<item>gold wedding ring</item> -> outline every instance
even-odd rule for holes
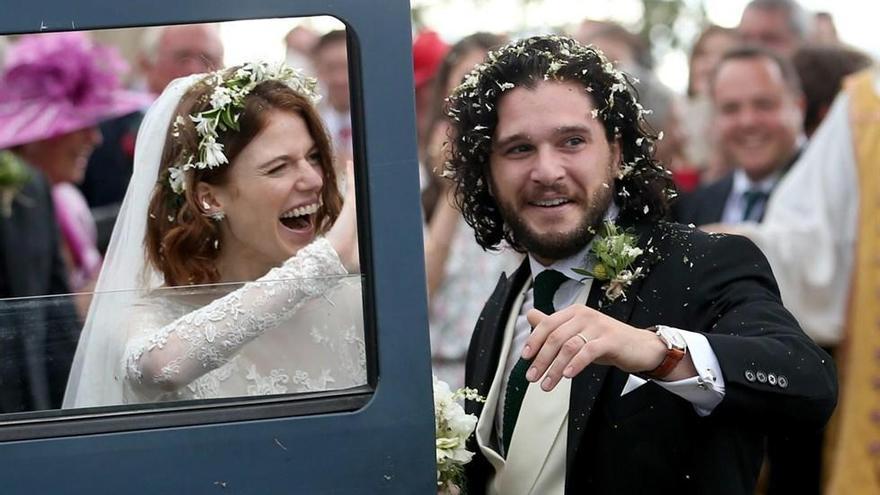
[[[582,339],[584,343],[584,345],[588,344],[589,341],[590,340],[581,333],[578,333],[577,336],[578,337]]]

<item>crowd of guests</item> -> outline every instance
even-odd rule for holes
[[[780,283],[783,299],[810,337],[825,348],[849,374],[842,391],[841,431],[852,436],[840,438],[865,448],[858,459],[880,455],[880,443],[868,445],[845,422],[851,413],[866,422],[875,412],[860,403],[849,405],[860,389],[873,386],[877,359],[856,360],[850,348],[856,341],[872,354],[875,341],[855,333],[855,307],[877,283],[861,265],[877,253],[866,240],[864,194],[877,194],[876,185],[866,190],[864,157],[877,161],[860,146],[880,142],[878,133],[862,137],[851,104],[880,93],[870,56],[838,40],[830,14],[807,12],[793,0],[752,0],[734,29],[708,25],[691,45],[687,93],[677,95],[655,76],[650,45],[618,23],[587,19],[565,34],[599,48],[631,78],[654,131],[663,134],[654,151],[678,185],[679,196],[669,220],[752,237],[765,252]],[[131,178],[136,134],[149,104],[176,78],[223,68],[224,50],[217,25],[204,24],[146,29],[136,63],[137,91],[122,87],[127,64],[83,33],[26,36],[10,43],[0,38],[0,154],[23,165],[29,174],[16,188],[11,210],[0,214],[0,298],[85,292],[94,287],[117,213]],[[471,70],[512,36],[504,33],[474,33],[450,44],[428,28],[414,35],[413,62],[433,371],[454,387],[463,385],[465,359],[473,326],[500,275],[513,272],[523,255],[509,248],[489,252],[481,248],[451,200],[451,184],[442,175],[452,132],[446,116],[446,98]],[[80,324],[88,309],[88,296],[55,301],[22,319],[6,318],[0,325],[0,412],[15,412],[59,407]],[[324,97],[318,108],[340,164],[353,157],[347,37],[344,29],[320,34],[300,25],[286,36],[288,62],[317,77]],[[839,454],[822,459],[823,431],[809,438],[771,437],[768,443],[767,493],[820,493],[821,474],[859,463]],[[858,74],[869,74],[865,93],[857,89]],[[821,273],[803,275],[807,263]],[[851,477],[837,474],[831,484]],[[873,328],[880,319],[864,320]],[[859,376],[867,383],[850,385]]]

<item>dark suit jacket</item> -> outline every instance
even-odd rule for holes
[[[566,490],[567,494],[752,494],[763,456],[764,440],[767,432],[822,428],[836,405],[837,385],[833,361],[802,332],[794,318],[782,307],[778,290],[766,260],[753,243],[742,237],[710,235],[676,224],[634,225],[645,254],[638,261],[648,272],[627,290],[627,300],[604,301],[602,283],[594,282],[587,304],[615,318],[638,328],[661,324],[704,333],[719,361],[726,386],[725,397],[709,416],[699,417],[690,403],[650,382],[621,398],[620,394],[628,375],[613,367],[591,365],[572,380],[567,445]],[[509,278],[503,276],[478,321],[466,361],[466,384],[486,396],[498,364],[504,326],[517,292],[529,278],[527,261]],[[482,494],[493,469],[471,437],[469,448],[477,454],[466,468],[468,494]],[[786,387],[755,379],[758,373],[785,377]],[[467,402],[468,413],[481,414],[481,403]]]
[[[674,221],[684,224],[693,224],[697,226],[721,222],[725,206],[733,188],[733,175],[732,173],[706,186],[701,187],[691,193],[682,195],[672,208]]]
[[[671,219],[676,222],[687,225],[692,224],[698,226],[721,222],[726,204],[733,188],[734,174],[730,173],[717,181],[701,187],[690,193],[683,194],[673,205]],[[790,169],[800,156],[802,149],[798,149],[783,169],[783,175]],[[761,215],[760,221],[763,216],[763,211]],[[766,202],[764,206],[766,212]]]
[[[60,407],[80,327],[73,302],[67,297],[60,298],[4,299],[19,297],[69,293],[66,277],[66,269],[59,250],[59,235],[54,216],[50,190],[45,180],[36,170],[31,170],[31,179],[16,196],[11,214],[8,218],[0,214],[0,350],[0,412],[15,412]]]

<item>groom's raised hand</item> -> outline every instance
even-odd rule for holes
[[[541,381],[541,388],[546,391],[552,390],[563,377],[571,378],[577,375],[591,363],[615,366],[625,372],[638,373],[655,369],[663,361],[666,354],[666,347],[653,330],[639,329],[619,321],[591,308],[580,305],[573,305],[549,315],[533,308],[526,316],[533,329],[521,354],[524,359],[533,359],[525,378],[531,382]],[[688,355],[667,378],[671,381],[688,377],[694,365]]]

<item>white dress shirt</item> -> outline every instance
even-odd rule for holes
[[[782,171],[775,172],[766,178],[762,180],[755,182],[750,179],[743,170],[738,169],[734,171],[732,188],[724,207],[722,218],[722,222],[727,223],[739,223],[743,221],[747,204],[745,194],[749,191],[759,191],[767,194],[769,199],[770,194],[782,176]],[[749,217],[756,218],[760,218],[759,212],[754,212]],[[766,203],[759,207],[761,211],[766,207]]]

